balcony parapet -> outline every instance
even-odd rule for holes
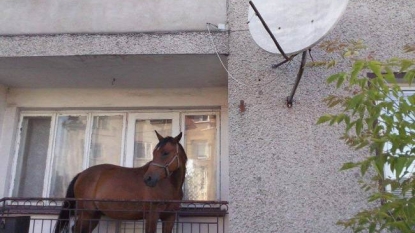
[[[213,39],[216,49],[219,54],[229,54],[228,41],[228,32],[224,31],[215,31],[211,33],[203,31],[199,32],[184,32],[162,33],[145,33],[123,34],[70,34],[48,35],[29,35],[7,36],[0,36],[0,57],[20,57],[43,56],[66,56],[87,55],[142,54],[215,54],[215,49],[212,45],[211,39]]]

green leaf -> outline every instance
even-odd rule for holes
[[[396,162],[394,168],[396,172],[396,179],[399,180],[402,172],[405,168],[406,170],[406,165],[407,159],[404,157],[400,157],[396,159]]]
[[[374,61],[369,61],[368,64],[369,69],[373,71],[378,78],[382,78],[383,76],[381,71],[382,67],[382,63],[378,61],[372,60]]]
[[[386,81],[393,84],[397,83],[396,80],[395,75],[392,69],[388,66],[384,68],[386,69],[386,73],[384,76],[384,77]]]
[[[365,140],[360,143],[359,144],[356,148],[355,146],[355,150],[358,150],[363,148],[367,146],[369,143],[367,140]]]
[[[357,118],[355,128],[357,136],[358,135],[360,135],[363,128],[363,126],[362,119],[358,119]]]
[[[374,233],[376,228],[376,224],[375,223],[371,223],[369,226],[369,233]]]
[[[415,70],[411,70],[407,72],[404,77],[404,80],[408,82],[409,85],[411,85],[413,80],[415,77]]]
[[[351,79],[356,79],[358,75],[364,67],[365,66],[365,62],[362,60],[357,60],[353,65],[351,75]]]
[[[351,169],[359,166],[360,164],[361,163],[346,162],[348,163],[344,163],[340,170],[342,171],[345,170]]]
[[[374,167],[376,170],[377,174],[381,176],[383,179],[384,175],[384,169],[386,162],[386,156],[385,156],[382,154],[378,155],[380,156],[375,156],[374,159],[374,164],[373,162]]]
[[[332,101],[328,104],[328,107],[331,108],[343,102],[343,100],[341,99],[337,99]]]
[[[343,80],[346,75],[346,73],[342,72],[341,73],[337,73],[330,76],[329,77],[328,79],[327,77],[327,82],[328,84],[332,83],[340,78],[343,78]]]
[[[331,60],[331,61],[327,63],[327,68],[330,68],[335,66],[337,62],[335,61],[337,60]]]
[[[331,115],[324,115],[322,116],[318,119],[317,124],[321,124],[329,121],[332,120],[333,116]]]
[[[406,232],[410,233],[412,232],[409,226],[402,221],[394,221],[389,224],[402,232],[406,233]]]
[[[406,59],[402,59],[404,60],[401,60],[401,67],[400,72],[404,72],[405,71],[409,68],[414,65],[414,61]]]
[[[344,75],[342,75],[339,77],[338,77],[336,85],[336,88],[340,88],[340,87],[343,83],[345,79],[345,75],[346,77],[345,73]]]
[[[346,51],[343,55],[344,58],[350,57],[352,55],[352,51]]]
[[[362,162],[360,166],[361,171],[361,175],[364,176],[366,173],[371,164],[371,160],[366,160]]]

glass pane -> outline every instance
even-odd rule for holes
[[[65,195],[66,189],[73,177],[82,170],[84,152],[85,136],[87,117],[85,116],[59,116],[58,120],[55,141],[55,147],[53,157],[52,175],[51,182],[50,197],[64,197]]]
[[[15,187],[13,192],[13,196],[18,197],[42,197],[43,186],[46,164],[50,133],[51,117],[24,117],[22,125],[20,145],[17,164]]]
[[[115,116],[95,116],[93,119],[93,123],[90,153],[89,166],[107,163],[112,164],[120,165],[121,152],[122,144],[123,122],[123,115],[117,115]]]
[[[414,175],[415,167],[415,162],[409,163],[411,164],[406,164],[400,174],[397,174],[396,169],[392,169],[391,164],[387,163],[384,166],[384,177],[388,179],[395,180],[399,180],[401,183],[410,178]],[[402,148],[396,150],[396,154],[393,156],[399,157],[408,155],[413,157],[412,149],[415,145],[415,143],[408,143]],[[386,185],[386,191],[391,192],[396,195],[399,196],[411,197],[412,195],[409,190],[403,194],[402,192],[402,188],[395,188],[392,192],[392,188],[390,184]],[[404,97],[408,105],[410,105],[409,101],[407,98],[415,94],[415,91],[404,91],[402,96],[400,95],[399,97]],[[384,153],[391,153],[392,144],[389,140],[389,142],[385,142],[383,150],[384,150]],[[402,120],[413,124],[414,114],[410,114],[405,116]],[[390,94],[389,99],[394,102],[395,108],[399,108],[398,107],[399,102],[397,98]],[[392,135],[396,135],[403,134],[397,128],[393,128],[390,133]],[[404,132],[408,134],[412,134],[415,132],[409,127],[405,127]],[[384,109],[383,108],[381,114],[385,114],[391,116],[392,113]],[[380,125],[386,124],[380,117],[379,122]],[[395,123],[399,120],[394,118]]]
[[[157,130],[158,133],[163,136],[171,136],[172,132],[172,119],[154,119],[152,120],[136,120],[135,127],[134,152],[134,167],[139,167],[144,165],[152,159],[152,152],[158,141],[157,137],[154,131]]]
[[[216,200],[216,186],[217,182],[216,180],[217,138],[216,115],[187,115],[185,118],[185,147],[188,158],[185,188],[185,199],[190,200]]]
[[[399,178],[404,180],[409,178],[415,170],[415,162],[413,162],[405,166],[404,170],[400,174],[396,174],[395,170],[392,171],[390,164],[385,164],[384,175],[385,173],[385,178],[393,179]],[[412,144],[407,144],[401,149],[403,150],[398,149],[395,156],[403,156],[407,154],[412,156],[411,151],[415,144],[411,143]],[[405,91],[401,97],[404,97],[408,105],[410,105],[408,97],[415,94],[415,91]],[[414,114],[406,115],[402,120],[413,124]],[[391,153],[392,146],[391,142],[386,142],[384,146],[384,153],[388,152]],[[389,99],[394,102],[396,108],[399,103],[398,99],[390,94]],[[394,135],[398,135],[403,132],[399,132],[397,128],[393,128],[390,133],[390,134]],[[409,134],[413,134],[413,130],[405,126],[405,132]],[[385,111],[387,110],[382,110],[381,114],[386,114],[391,116],[391,112]],[[382,119],[379,119],[379,124],[385,124]],[[398,121],[395,117],[395,122]]]

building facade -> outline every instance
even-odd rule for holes
[[[60,197],[73,175],[91,165],[109,162],[126,166],[138,166],[147,161],[155,142],[155,135],[149,132],[155,129],[165,135],[184,132],[183,144],[189,156],[189,173],[186,182],[186,198],[194,200],[229,200],[228,231],[233,233],[246,232],[342,232],[342,228],[335,225],[338,220],[349,217],[365,206],[366,194],[357,186],[358,171],[339,172],[342,163],[355,159],[355,152],[347,148],[339,138],[342,131],[315,124],[319,116],[330,111],[323,102],[324,97],[335,91],[324,82],[329,75],[347,69],[350,64],[342,61],[336,68],[306,68],[291,109],[286,106],[286,97],[291,93],[301,57],[276,69],[271,67],[283,57],[264,51],[256,45],[248,30],[248,1],[225,0],[164,2],[147,0],[139,1],[54,1],[50,0],[31,2],[16,0],[0,2],[0,9],[5,9],[0,20],[0,171],[0,196],[33,197]],[[362,39],[368,48],[361,55],[382,59],[404,56],[402,48],[406,43],[415,43],[415,1],[374,1],[350,0],[347,10],[339,22],[325,39],[345,41]],[[313,60],[324,60],[333,55],[325,53],[317,44],[312,50]]]

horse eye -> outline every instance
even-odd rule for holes
[[[162,156],[168,156],[170,154],[168,152],[164,152],[163,154],[162,152]]]

